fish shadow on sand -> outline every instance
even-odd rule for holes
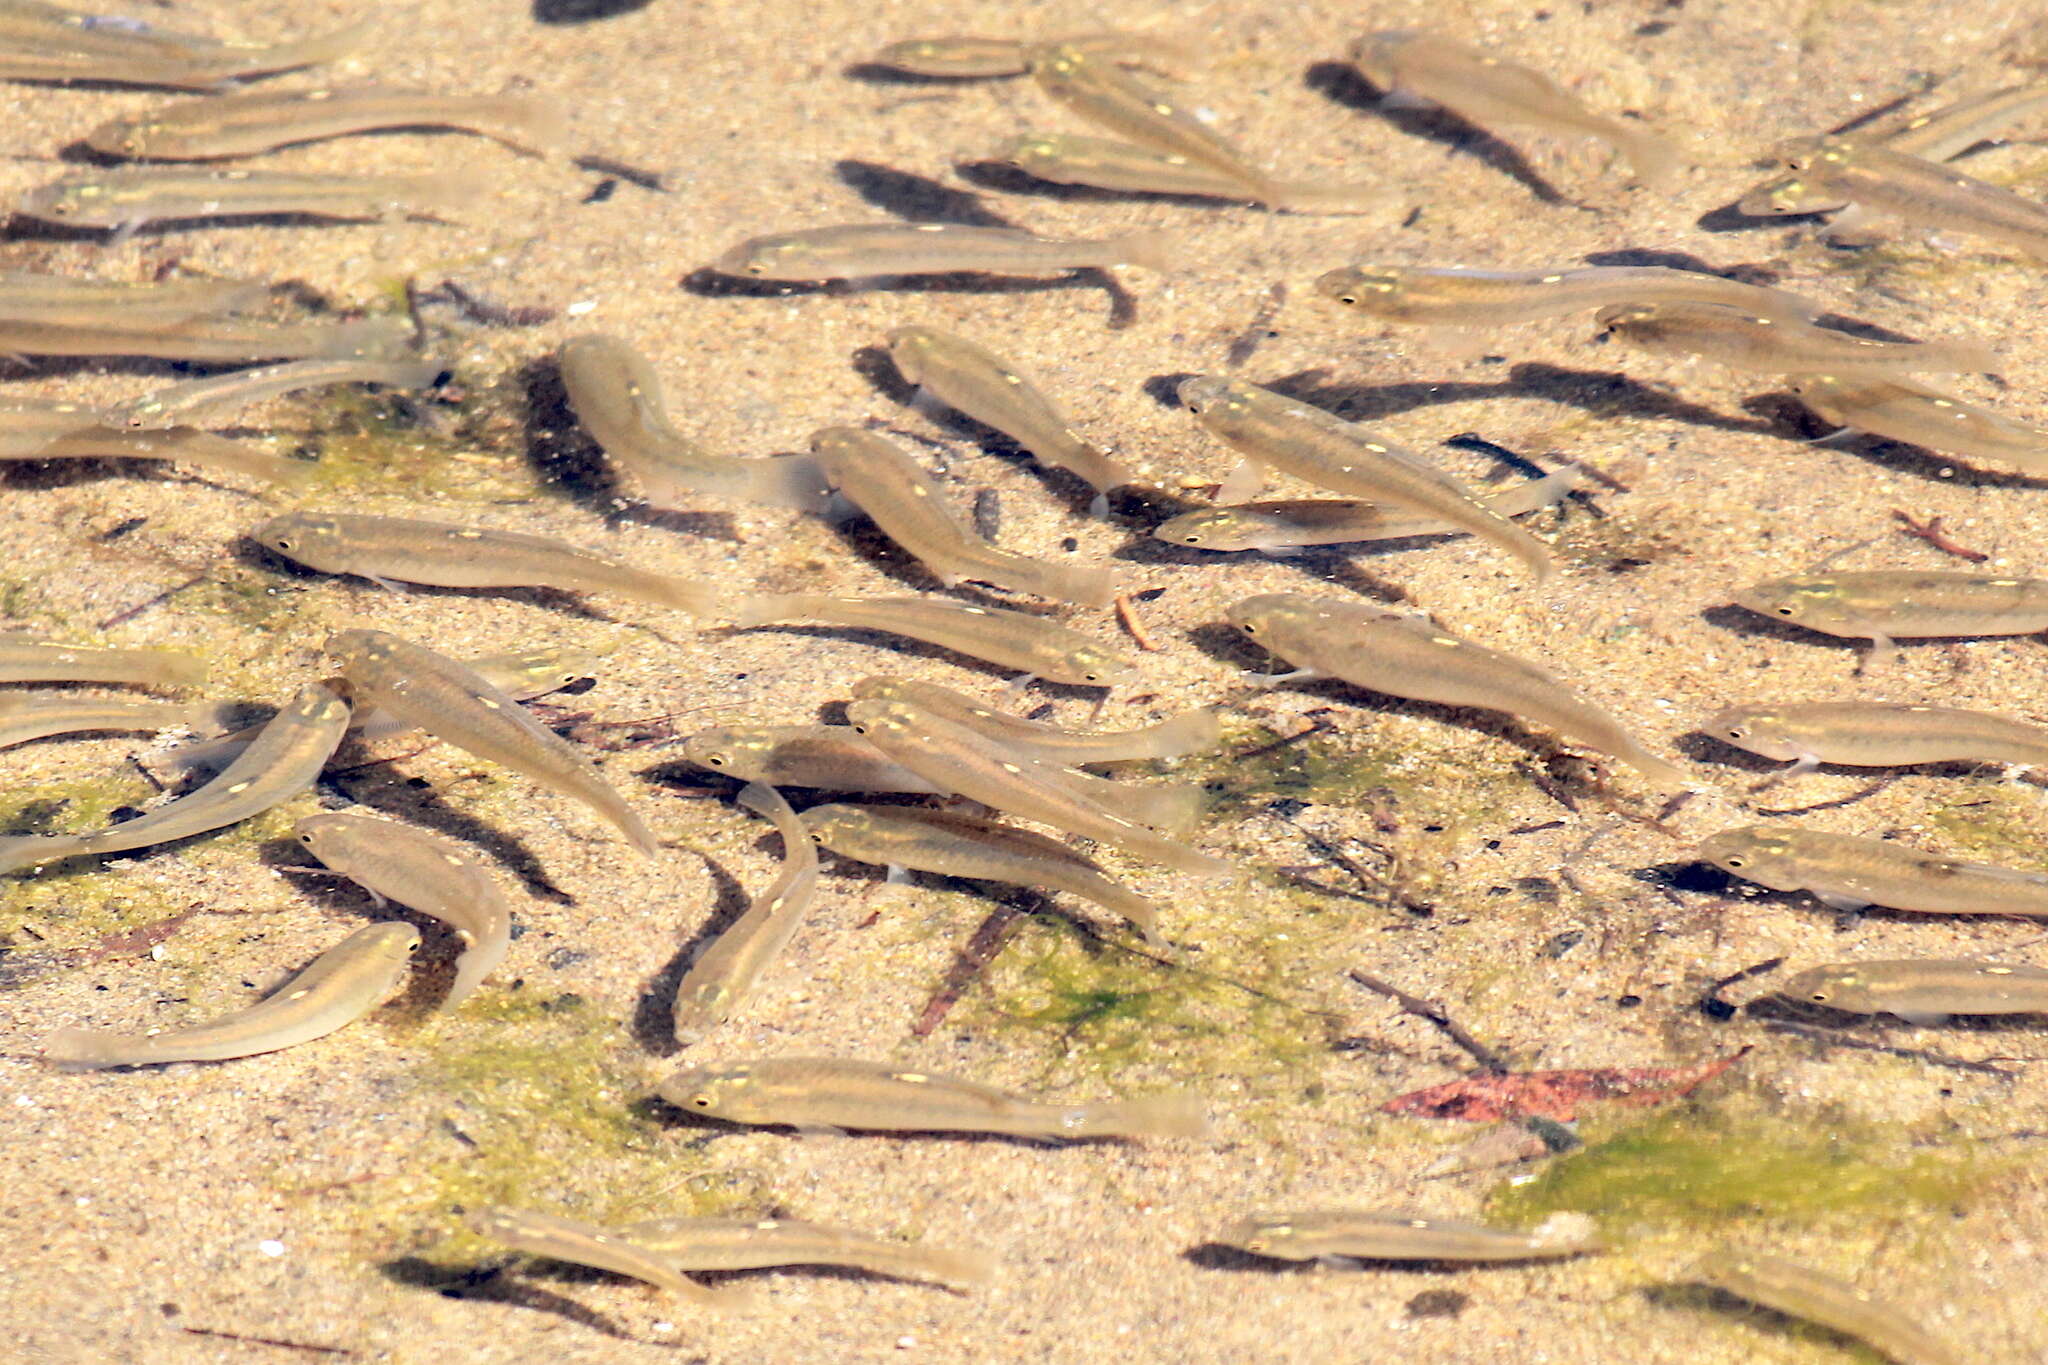
[[[1588,253],[1582,257],[1586,264],[1597,267],[1657,267],[1710,276],[1763,287],[1777,286],[1784,277],[1776,269],[1760,264],[1714,265],[1697,256],[1681,251],[1654,249],[1622,249]]]
[[[527,1281],[506,1276],[502,1267],[486,1265],[464,1267],[442,1266],[418,1257],[408,1256],[380,1263],[378,1269],[387,1279],[410,1288],[428,1289],[452,1300],[496,1303],[548,1313],[620,1341],[648,1344],[615,1321],[571,1299],[545,1290]],[[631,1282],[628,1278],[594,1270],[571,1276],[572,1267],[564,1266],[561,1278],[616,1285]]]
[[[1567,205],[1574,202],[1553,186],[1517,148],[1449,110],[1439,107],[1419,108],[1388,105],[1387,94],[1365,78],[1353,64],[1333,61],[1312,64],[1304,73],[1304,82],[1309,88],[1340,105],[1382,118],[1402,133],[1434,141],[1455,152],[1465,153],[1523,185],[1545,204]]]
[[[648,982],[636,1002],[630,1024],[633,1037],[651,1056],[670,1057],[685,1050],[676,1037],[675,1005],[677,989],[694,961],[746,911],[752,900],[737,879],[709,855],[697,850],[715,893],[706,917]],[[764,834],[763,843],[777,841]]]
[[[572,25],[593,22],[633,13],[647,7],[653,0],[533,0],[531,12],[535,22],[544,25]]]

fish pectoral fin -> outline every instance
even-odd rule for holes
[[[1097,492],[1089,504],[1088,515],[1094,520],[1107,520],[1110,508],[1109,500],[1106,492]]]
[[[1397,88],[1388,91],[1380,98],[1379,107],[1386,110],[1432,110],[1440,107],[1436,101],[1414,92]]]
[[[1828,445],[1847,440],[1861,434],[1860,428],[1845,425],[1826,435],[1810,439],[1806,444],[1813,445]]]
[[[907,884],[910,880],[909,872],[904,866],[896,864],[888,864],[885,870],[885,883],[892,885]]]
[[[1852,912],[1867,908],[1872,902],[1857,896],[1832,891],[1810,890],[1810,894],[1831,909],[1842,912]]]
[[[1255,461],[1245,458],[1219,484],[1216,495],[1216,502],[1223,504],[1233,504],[1248,500],[1261,490],[1265,481],[1265,470]]]
[[[1326,676],[1320,670],[1305,667],[1286,672],[1272,674],[1250,673],[1246,675],[1247,680],[1257,685],[1269,687],[1278,686],[1292,681],[1317,679]]]
[[[1819,766],[1821,759],[1811,751],[1801,755],[1787,768],[1777,775],[1781,778],[1797,776],[1812,771]]]
[[[1949,1013],[1936,1012],[1897,1010],[1891,1012],[1902,1021],[1918,1027],[1932,1027],[1944,1025],[1951,1021],[1952,1017]]]
[[[807,1140],[822,1140],[845,1139],[850,1136],[847,1129],[833,1125],[818,1123],[798,1123],[792,1125],[793,1130],[799,1138]]]
[[[1865,668],[1888,666],[1898,653],[1896,645],[1892,638],[1881,633],[1873,633],[1871,637],[1871,650],[1865,661]]]
[[[409,591],[407,585],[380,575],[365,572],[362,576],[385,590],[397,593],[404,593]]]

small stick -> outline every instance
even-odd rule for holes
[[[1290,735],[1284,736],[1270,742],[1239,753],[1235,757],[1242,759],[1261,756],[1293,744],[1327,729],[1320,719],[1312,717],[1304,717],[1307,723],[1304,728]]]
[[[1933,515],[1923,522],[1918,520],[1902,509],[1894,508],[1891,514],[1902,523],[1905,533],[1928,543],[1938,550],[1973,563],[1982,563],[1989,559],[1988,554],[1963,547],[1948,537],[1943,529],[1943,517]]]
[[[1138,619],[1130,595],[1126,593],[1116,596],[1115,604],[1119,621],[1143,651],[1157,651],[1159,646],[1146,631]]]
[[[349,1356],[355,1353],[347,1348],[289,1341],[285,1339],[242,1334],[223,1330],[181,1325],[178,1330],[190,1335],[236,1341],[241,1343],[256,1344],[309,1353]]]
[[[1347,971],[1348,978],[1356,984],[1393,1000],[1404,1012],[1423,1019],[1435,1026],[1470,1056],[1486,1071],[1497,1074],[1505,1074],[1510,1070],[1505,1060],[1474,1038],[1451,1018],[1441,1007],[1357,970]]]
[[[128,622],[146,611],[164,603],[177,594],[206,580],[206,575],[202,574],[179,584],[97,623],[96,629],[103,630]]]
[[[1841,808],[1861,801],[1887,788],[1898,780],[1899,774],[1891,774],[1881,778],[1849,796],[1797,808],[1777,809],[1756,808],[1755,814],[1773,818]]]
[[[935,1030],[966,991],[999,953],[1017,922],[1026,916],[1024,911],[1006,903],[999,905],[988,915],[956,956],[940,986],[929,999],[912,1028],[913,1037],[927,1037]]]

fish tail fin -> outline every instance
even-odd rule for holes
[[[1993,374],[2002,372],[2004,362],[1998,351],[1988,344],[1979,342],[1951,341],[1932,343],[1923,343],[1928,362],[1927,368],[1947,370],[1951,372]]]
[[[100,1030],[77,1028],[64,1028],[51,1033],[43,1042],[43,1059],[60,1069],[72,1071],[91,1069],[105,1065],[105,1034]]]
[[[736,629],[747,629],[774,622],[786,620],[806,615],[811,598],[804,594],[780,594],[765,593],[740,595],[727,609]]]
[[[375,30],[374,21],[364,21],[323,35],[275,45],[227,45],[199,56],[193,64],[199,72],[217,72],[223,76],[281,72],[331,62],[360,48]]]
[[[383,359],[400,357],[409,349],[411,331],[408,324],[396,317],[378,316],[353,320],[336,325],[330,329],[327,340],[314,354],[315,358],[342,359],[368,358]]]
[[[156,680],[164,685],[180,687],[195,687],[203,685],[207,680],[209,673],[208,661],[198,656],[172,652],[166,652],[158,666],[159,672]]]
[[[449,171],[389,177],[390,207],[394,212],[451,212],[476,209],[478,205],[493,202],[502,179],[481,166],[462,166]]]
[[[1144,230],[1123,236],[1114,243],[1119,254],[1120,263],[1132,265],[1159,273],[1171,271],[1175,238],[1164,230]]]
[[[1131,1099],[1082,1106],[1073,1113],[1072,1136],[1177,1137],[1206,1138],[1215,1133],[1202,1099],[1190,1091],[1172,1091]]]
[[[1682,769],[1638,746],[1633,746],[1629,752],[1615,754],[1616,758],[1658,787],[1683,788],[1693,785],[1693,780]]]
[[[749,501],[767,505],[816,512],[823,512],[832,494],[821,468],[809,455],[781,455],[747,461],[747,480],[743,496]]]
[[[1663,189],[1675,182],[1684,164],[1678,145],[1662,135],[1648,129],[1620,123],[1616,129],[1616,140],[1623,155],[1628,161],[1638,182],[1650,189]]]
[[[608,804],[607,815],[639,852],[651,859],[658,858],[661,846],[657,837],[641,817],[626,804],[621,797]]]
[[[904,1244],[872,1247],[864,1250],[863,1259],[886,1273],[931,1280],[962,1290],[983,1286],[994,1278],[998,1263],[993,1254],[974,1250],[963,1250]]]
[[[1112,572],[1106,568],[1058,565],[1047,576],[1046,587],[1049,595],[1084,606],[1108,607],[1116,597],[1117,589]]]
[[[33,867],[43,860],[37,849],[48,841],[46,836],[32,835],[0,837],[0,874],[8,873]]]
[[[1167,833],[1184,833],[1195,827],[1204,812],[1206,795],[1202,787],[1190,783],[1161,786],[1129,786],[1120,788],[1117,794],[1119,801],[1132,818]]]
[[[520,150],[544,157],[565,156],[569,148],[569,119],[565,107],[556,101],[526,96],[504,98],[498,110],[498,115],[505,127],[496,131],[500,140]]]
[[[701,619],[716,615],[718,595],[716,587],[699,579],[649,573],[645,578],[645,585],[650,599]]]
[[[1140,756],[1148,758],[1170,758],[1211,750],[1221,745],[1222,733],[1220,716],[1214,708],[1204,707],[1181,713],[1137,732],[1144,740],[1144,752]]]

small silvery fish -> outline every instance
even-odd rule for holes
[[[1692,1268],[1691,1278],[1770,1309],[1814,1323],[1869,1345],[1898,1365],[1965,1365],[1965,1358],[1931,1336],[1921,1327],[1868,1293],[1838,1279],[1776,1257],[1744,1252],[1709,1257]]]
[[[323,1037],[370,1013],[384,998],[405,970],[420,941],[418,931],[407,923],[379,923],[363,927],[326,952],[263,1002],[204,1024],[134,1035],[87,1029],[62,1029],[44,1042],[44,1058],[64,1069],[74,1070],[193,1061],[230,1060],[289,1048]]]
[[[909,40],[889,44],[874,57],[874,63],[912,74],[946,78],[980,78],[1022,75],[1029,71],[1030,42],[962,36],[945,37]],[[1191,65],[1197,57],[1186,45],[1151,34],[1107,32],[1061,38],[1056,42],[1130,65],[1144,65],[1159,61]]]
[[[658,1088],[663,1098],[686,1112],[737,1124],[903,1132],[975,1132],[1039,1138],[1207,1137],[1213,1131],[1199,1098],[1181,1091],[1128,1100],[1077,1104],[1039,1103],[968,1081],[900,1066],[835,1058],[771,1058],[673,1072]]]
[[[311,388],[351,384],[373,384],[396,388],[420,389],[432,386],[445,370],[439,362],[347,357],[334,359],[307,359],[188,381],[153,390],[122,406],[120,420],[132,427],[160,427],[171,419],[250,405],[269,398]]]
[[[940,794],[939,788],[881,754],[848,726],[804,725],[767,725],[738,727],[715,727],[694,733],[682,742],[683,757],[690,763],[746,782],[850,792]]]
[[[680,1046],[689,1047],[730,1016],[767,969],[782,955],[815,897],[819,872],[819,860],[805,824],[775,788],[754,783],[741,790],[738,804],[772,821],[783,844],[783,868],[769,888],[751,901],[748,908],[695,957],[677,987],[673,1005],[673,1033]]]
[[[209,669],[204,659],[186,653],[153,649],[103,649],[75,646],[0,633],[0,683],[93,682],[169,688],[197,687],[206,681]]]
[[[863,863],[1067,892],[1100,905],[1128,919],[1154,948],[1166,947],[1158,932],[1159,905],[1107,877],[1098,864],[1047,836],[966,815],[917,807],[832,804],[808,809],[801,818],[814,840],[836,853]]]
[[[725,607],[740,630],[779,622],[802,620],[902,635],[1053,682],[1087,686],[1116,687],[1138,679],[1136,663],[1089,637],[1057,623],[1024,613],[927,597],[848,598],[811,594],[757,594],[741,596]]]
[[[852,1268],[896,1278],[934,1280],[962,1291],[986,1284],[995,1275],[995,1258],[984,1252],[953,1250],[888,1241],[847,1230],[787,1219],[745,1219],[678,1217],[647,1220],[623,1226],[619,1233],[679,1271],[729,1271],[788,1266],[821,1265]]]
[[[1618,759],[1660,787],[1690,785],[1684,771],[1646,750],[1615,718],[1582,699],[1558,679],[1534,664],[1452,636],[1421,617],[1407,616],[1367,604],[1307,598],[1296,594],[1272,594],[1243,599],[1228,610],[1229,621],[1253,640],[1301,667],[1274,680],[1327,676],[1385,694],[1441,704],[1503,711],[1545,726]]]
[[[1182,156],[1242,185],[1248,197],[1269,204],[1285,203],[1285,196],[1273,179],[1193,114],[1099,56],[1072,45],[1053,44],[1031,48],[1027,53],[1033,80],[1047,96],[1124,141],[1165,154]]]
[[[130,459],[160,461],[229,471],[287,487],[303,487],[313,479],[314,463],[284,456],[189,426],[142,430],[100,425],[65,432],[18,454],[0,447],[0,459]]]
[[[1108,842],[1130,853],[1198,877],[1226,877],[1238,871],[1232,864],[1148,829],[1142,819],[1121,813],[1129,807],[1111,808],[1075,784],[1076,774],[992,742],[986,736],[902,701],[856,701],[847,708],[848,719],[860,733],[885,754],[935,784],[990,807],[1073,834]]]
[[[1031,381],[991,352],[958,335],[929,327],[900,327],[887,334],[891,359],[905,379],[944,403],[1012,438],[1043,464],[1064,469],[1090,485],[1097,493],[1096,516],[1106,515],[1106,493],[1133,481],[1133,474],[1076,433],[1066,417]]]
[[[1351,311],[1377,319],[1410,324],[1467,327],[1511,326],[1615,305],[1673,303],[1719,304],[1795,321],[1809,321],[1823,312],[1821,306],[1785,291],[1748,284],[1705,272],[1657,267],[1586,267],[1523,271],[1376,265],[1339,268],[1316,279],[1316,292]]]
[[[1620,304],[1600,310],[1595,319],[1603,335],[1615,336],[1653,354],[1676,357],[1700,357],[1736,370],[1785,375],[1824,374],[1893,375],[1920,372],[1996,372],[2002,363],[1995,351],[1984,343],[1953,341],[1885,341],[1756,314],[1746,309],[1706,303]]]
[[[301,819],[294,827],[294,835],[322,864],[364,887],[380,905],[389,899],[450,925],[466,945],[456,963],[456,976],[440,1008],[449,1010],[462,1003],[503,960],[510,948],[511,909],[491,875],[475,857],[451,841],[393,821],[335,812]]]
[[[10,872],[64,858],[126,851],[168,842],[226,827],[261,813],[310,788],[347,731],[350,705],[325,684],[308,684],[268,722],[237,759],[209,783],[189,795],[175,799],[142,815],[98,832],[52,835],[28,835],[0,838],[0,872]]]
[[[1259,501],[1203,508],[1171,518],[1154,529],[1153,536],[1161,541],[1215,551],[1255,550],[1269,555],[1289,555],[1304,547],[1461,534],[1466,532],[1434,516],[1373,502],[1333,499]],[[1580,484],[1579,470],[1568,466],[1539,479],[1520,482],[1501,492],[1478,499],[1480,506],[1495,516],[1511,518],[1556,505]]]
[[[55,322],[32,318],[10,319],[0,315],[0,350],[27,355],[128,356],[211,362],[240,362],[274,359],[387,357],[402,350],[409,330],[397,319],[378,317],[340,323],[285,325],[209,317],[172,321],[154,317],[86,322]]]
[[[224,728],[225,714],[233,709],[232,704],[212,703],[186,704],[77,697],[68,694],[0,693],[0,749],[52,736],[102,731],[159,731],[181,729],[209,732]]]
[[[2048,579],[2018,579],[1963,573],[1878,570],[1791,577],[1764,581],[1732,595],[1743,608],[1821,633],[1846,638],[1868,638],[1874,642],[1876,658],[1889,654],[1894,639],[2027,635],[2048,630]]]
[[[1723,831],[1703,842],[1696,856],[1728,872],[1776,891],[1805,891],[1834,910],[1857,910],[1869,905],[1924,913],[2048,916],[2048,874],[1953,859],[1889,841],[1785,826],[1759,825]]]
[[[1676,147],[1645,127],[1595,114],[1543,73],[1448,38],[1410,30],[1390,30],[1370,34],[1353,48],[1353,61],[1371,82],[1397,99],[1417,97],[1446,108],[1479,127],[1532,126],[1553,135],[1596,138],[1613,146],[1628,159],[1638,181],[1655,189],[1670,185],[1682,165]]]
[[[809,448],[829,482],[892,540],[929,569],[948,589],[967,579],[1086,606],[1108,606],[1116,591],[1109,572],[1103,568],[1052,563],[1011,552],[984,540],[955,508],[950,507],[939,485],[902,450],[885,439],[856,427],[827,427],[813,434]]]
[[[467,96],[372,88],[321,88],[283,92],[256,92],[179,103],[104,122],[86,135],[86,144],[107,155],[141,160],[204,160],[248,156],[282,147],[384,129],[454,128],[474,132],[536,155],[561,153],[565,142],[565,121],[560,108],[528,96]]]
[[[718,455],[702,450],[674,428],[664,406],[657,376],[648,360],[622,339],[588,334],[563,343],[558,358],[564,389],[577,419],[609,457],[627,473],[649,504],[667,508],[690,506],[696,493],[822,512],[830,495],[815,461],[808,456],[749,458]]]
[[[335,513],[294,512],[266,521],[250,533],[261,545],[319,572],[354,574],[393,588],[392,580],[458,588],[542,586],[564,591],[611,593],[705,617],[713,611],[717,593],[708,583],[640,570],[550,537],[401,518]]]
[[[1908,959],[1831,964],[1801,971],[1781,985],[1777,993],[1789,999],[1856,1014],[1889,1013],[1913,1022],[1938,1020],[1955,1015],[1993,1015],[2048,1012],[2048,970],[1967,960]]]
[[[33,190],[19,201],[15,211],[38,219],[75,226],[110,228],[123,235],[151,222],[292,214],[339,219],[380,219],[399,215],[471,208],[490,197],[490,186],[476,173],[464,171],[431,174],[369,176],[173,168],[122,168],[79,174]]]
[[[879,276],[972,273],[1033,276],[1060,275],[1074,270],[1132,265],[1164,273],[1172,268],[1171,241],[1163,232],[1143,231],[1104,241],[1045,239],[1019,229],[960,225],[887,223],[820,228],[756,237],[731,248],[714,263],[715,270],[728,275],[787,281],[851,279]]]
[[[1213,376],[1194,376],[1179,383],[1177,396],[1206,430],[1242,455],[1247,465],[1226,482],[1224,498],[1235,502],[1233,483],[1254,492],[1262,470],[1270,467],[1350,497],[1392,504],[1429,514],[1519,558],[1543,583],[1555,573],[1554,559],[1541,540],[1477,502],[1468,488],[1418,455],[1325,411],[1246,382]]]
[[[142,283],[105,282],[0,270],[0,319],[33,319],[76,326],[109,323],[125,325],[144,318],[171,324],[204,316],[236,312],[261,300],[269,290],[265,285],[240,281],[195,279]]]
[[[1702,728],[1715,738],[1768,758],[1794,762],[1787,775],[1802,773],[1823,763],[1867,767],[1907,766],[1951,762],[1999,763],[2026,766],[2048,766],[2048,729],[1993,714],[1960,709],[1875,702],[1829,702],[1739,707],[1721,711]]]
[[[421,645],[375,630],[350,630],[329,636],[324,650],[341,661],[341,675],[359,700],[485,759],[518,771],[545,787],[586,803],[622,832],[646,857],[656,857],[660,844],[641,818],[576,749],[530,716],[512,697],[470,668]]]
[[[702,1308],[729,1308],[751,1304],[754,1295],[743,1289],[712,1290],[683,1276],[657,1253],[639,1245],[625,1231],[532,1211],[495,1207],[479,1211],[468,1218],[469,1227],[479,1235],[533,1255],[609,1271],[652,1284]]]
[[[276,73],[332,61],[360,47],[375,27],[367,22],[313,38],[272,45],[226,43],[143,26],[116,26],[97,15],[59,10],[56,6],[37,6],[34,15],[18,10],[7,18],[8,41],[0,51],[0,79],[91,82],[197,90],[227,89],[236,79]]]
[[[1857,222],[1868,212],[1886,213],[1916,227],[1947,230],[2004,242],[2038,259],[2048,259],[2048,207],[1939,163],[1855,138],[1831,136],[1796,140],[1777,149],[1778,159],[1816,192],[1853,204]],[[1834,225],[1840,230],[1848,215]]]
[[[1221,743],[1221,724],[1213,708],[1194,709],[1137,730],[1113,732],[1077,731],[1000,712],[965,694],[936,684],[876,675],[856,681],[850,694],[856,699],[904,701],[978,731],[996,741],[1052,763],[1071,766],[1173,758],[1214,749]]]
[[[1273,201],[1265,201],[1248,182],[1179,153],[1162,152],[1114,140],[1059,134],[1030,134],[1002,145],[992,158],[1036,178],[1055,184],[1078,185],[1121,192],[1221,199],[1257,203],[1299,214],[1353,214],[1389,207],[1394,193],[1383,185],[1272,181]]]
[[[2036,477],[2048,476],[2048,429],[2017,421],[1992,410],[1906,379],[1809,375],[1793,380],[1790,390],[1818,416],[1842,429],[1836,437],[1862,431],[1976,461],[1991,461]]]
[[[1216,1238],[1218,1242],[1259,1256],[1296,1262],[1337,1256],[1362,1260],[1491,1263],[1565,1258],[1603,1250],[1603,1243],[1581,1219],[1568,1220],[1558,1231],[1517,1232],[1469,1223],[1363,1211],[1321,1210],[1256,1215],[1232,1225]]]

